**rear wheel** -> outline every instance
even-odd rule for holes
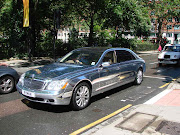
[[[135,84],[140,85],[142,83],[143,79],[143,70],[140,68],[137,72],[137,74],[135,80]]]
[[[7,94],[5,93],[10,93],[14,88],[15,83],[14,79],[10,76],[4,76],[0,78],[0,93]]]
[[[74,91],[72,97],[71,104],[73,109],[75,110],[79,110],[83,109],[88,106],[88,105],[90,101],[91,94],[91,90],[89,85],[87,83],[83,82],[84,83],[80,83],[79,86],[78,84]]]

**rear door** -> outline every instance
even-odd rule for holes
[[[124,84],[134,81],[135,77],[136,65],[137,67],[136,59],[129,51],[125,50],[116,50],[117,61],[119,70],[120,70],[119,80],[122,86],[122,84]]]

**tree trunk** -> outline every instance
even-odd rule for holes
[[[93,33],[94,23],[93,25],[94,21],[93,23],[94,19],[93,21],[93,16],[91,16],[91,21],[90,28],[90,32],[88,41],[88,45],[89,47],[92,46],[93,42]]]
[[[157,44],[161,44],[162,38],[162,27],[163,19],[161,18],[158,19],[158,25],[159,23],[158,27],[157,40]]]

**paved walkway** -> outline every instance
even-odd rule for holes
[[[94,127],[83,133],[81,134],[86,135],[140,135],[138,134],[147,135],[164,135],[168,134],[173,135],[180,135],[180,78],[179,78],[168,86],[168,88],[164,91],[148,101],[146,103],[131,107],[131,108],[126,110],[123,114],[119,114],[113,118],[110,119]]]

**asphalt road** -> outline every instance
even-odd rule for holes
[[[4,95],[0,95],[0,134],[3,135],[15,135],[13,134],[22,135],[67,135],[103,117],[129,104],[135,105],[142,104],[159,93],[166,89],[168,83],[179,76],[180,76],[180,67],[172,66],[172,65],[160,67],[157,66],[157,54],[141,54],[141,56],[146,62],[147,70],[145,74],[143,83],[139,86],[131,84],[126,85],[96,96],[92,98],[91,103],[86,109],[79,111],[72,111],[69,106],[55,106],[37,103],[33,103],[26,100],[22,98],[22,97],[17,91],[9,94]]]

